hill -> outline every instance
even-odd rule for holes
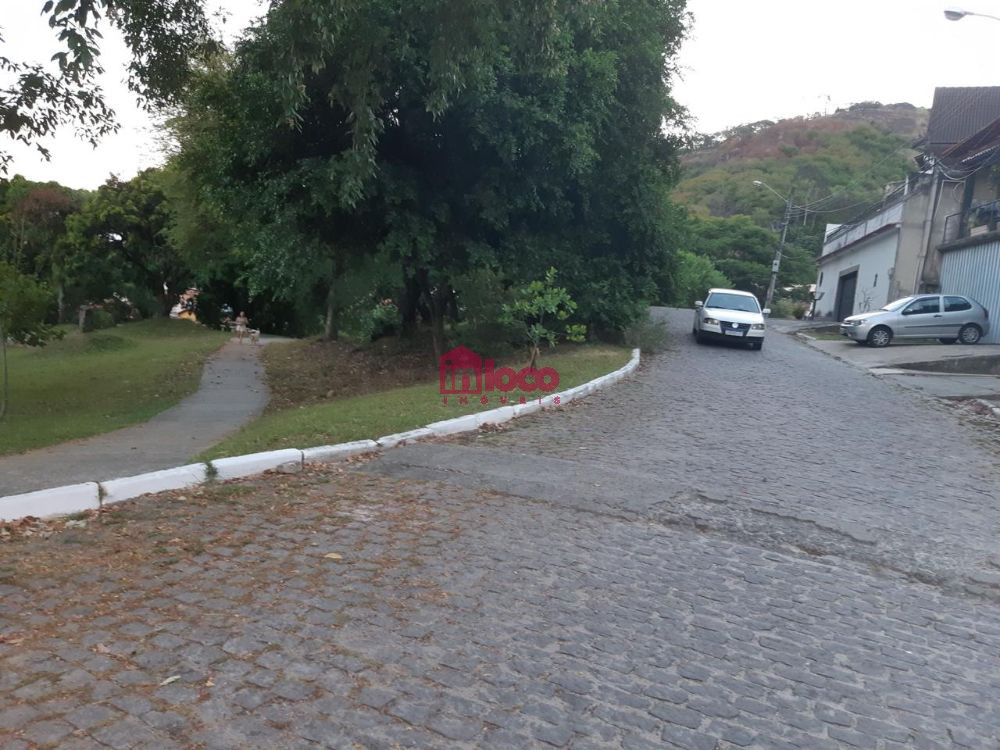
[[[914,145],[925,132],[929,111],[905,103],[886,105],[868,101],[829,114],[744,124],[716,134],[697,134],[682,157],[682,176],[673,193],[674,201],[688,211],[686,246],[674,284],[676,302],[683,303],[711,278],[714,284],[722,280],[711,271],[719,272],[732,284],[762,295],[766,288],[779,225],[784,212],[784,201],[774,193],[753,183],[763,181],[781,195],[790,197],[797,207],[792,214],[779,284],[783,286],[806,285],[815,279],[815,258],[820,252],[826,223],[845,223],[882,197],[887,186],[902,180],[913,167]]]
[[[925,131],[929,111],[906,104],[860,103],[827,116],[800,117],[773,122],[765,121],[738,126],[717,134],[695,136],[694,145],[682,158],[683,176],[674,193],[675,199],[700,216],[748,215],[759,225],[769,227],[780,210],[780,199],[753,186],[753,180],[763,180],[785,196],[791,193],[795,204],[814,204],[815,211],[802,216],[807,224],[846,221],[865,204],[878,200],[887,184],[902,179],[911,166],[912,146]]]

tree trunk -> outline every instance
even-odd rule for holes
[[[423,268],[419,273],[419,281],[426,300],[430,316],[431,331],[435,362],[437,364],[445,352],[444,318],[445,302],[439,289],[436,293],[431,285],[428,270]]]
[[[537,369],[540,357],[540,350],[537,343],[532,345],[530,359],[528,367],[533,369]]]
[[[169,289],[164,282],[161,287],[162,291],[154,296],[159,301],[159,311],[162,316],[169,318],[171,310],[176,303],[179,302],[179,298],[175,299],[172,299]]]
[[[339,318],[332,284],[327,296],[326,311],[324,325],[324,339],[330,341],[334,341],[338,339],[339,335]]]
[[[437,300],[431,300],[431,322],[432,342],[434,353],[435,363],[439,362],[444,353],[444,321],[440,304]]]
[[[9,396],[9,378],[7,356],[6,333],[1,323],[0,325],[0,358],[2,358],[3,383],[2,394],[0,397],[0,420],[4,419],[7,411]]]
[[[405,277],[402,291],[399,298],[399,305],[401,321],[400,334],[401,338],[412,336],[416,332],[418,319],[420,312],[420,301],[421,289],[417,280],[412,277]]]
[[[62,324],[64,321],[65,308],[64,291],[64,284],[60,281],[57,285],[57,323]]]

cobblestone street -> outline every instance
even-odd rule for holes
[[[1000,494],[992,432],[774,332],[761,352],[692,343],[687,312],[669,314],[673,345],[616,388],[506,429],[470,439],[410,446],[343,468],[236,483],[138,501],[53,536],[0,544],[0,748],[81,748],[692,748],[992,748],[1000,745]]]

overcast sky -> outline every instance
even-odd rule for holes
[[[955,0],[840,0],[834,4],[808,0],[688,0],[696,21],[680,56],[683,78],[675,87],[676,98],[689,109],[699,130],[713,132],[739,123],[819,112],[859,101],[906,102],[929,107],[935,86],[1000,85],[1000,66],[995,55],[1000,22],[970,16],[957,23],[945,20],[941,11]],[[103,48],[104,86],[109,102],[116,110],[123,128],[94,150],[67,131],[48,142],[53,158],[47,163],[32,151],[4,141],[2,146],[15,153],[11,174],[19,172],[34,180],[55,180],[74,187],[97,187],[111,172],[127,179],[140,169],[160,162],[154,127],[149,117],[137,108],[124,83],[127,53],[122,41],[108,31]],[[0,21],[6,41],[4,53],[14,59],[47,59],[56,47],[50,31],[38,12],[43,0],[0,0]],[[262,10],[260,0],[215,0],[214,5],[228,12],[227,37],[231,38]],[[1000,0],[972,0],[964,8],[1000,16]]]

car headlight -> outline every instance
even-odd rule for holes
[[[708,317],[703,318],[703,324],[714,325],[719,325],[719,321],[716,319]]]
[[[851,322],[851,325],[858,326],[865,324],[868,321],[865,319],[861,319],[859,320],[855,320]]]
[[[765,328],[765,324],[752,324],[751,329],[756,330],[764,330]]]

